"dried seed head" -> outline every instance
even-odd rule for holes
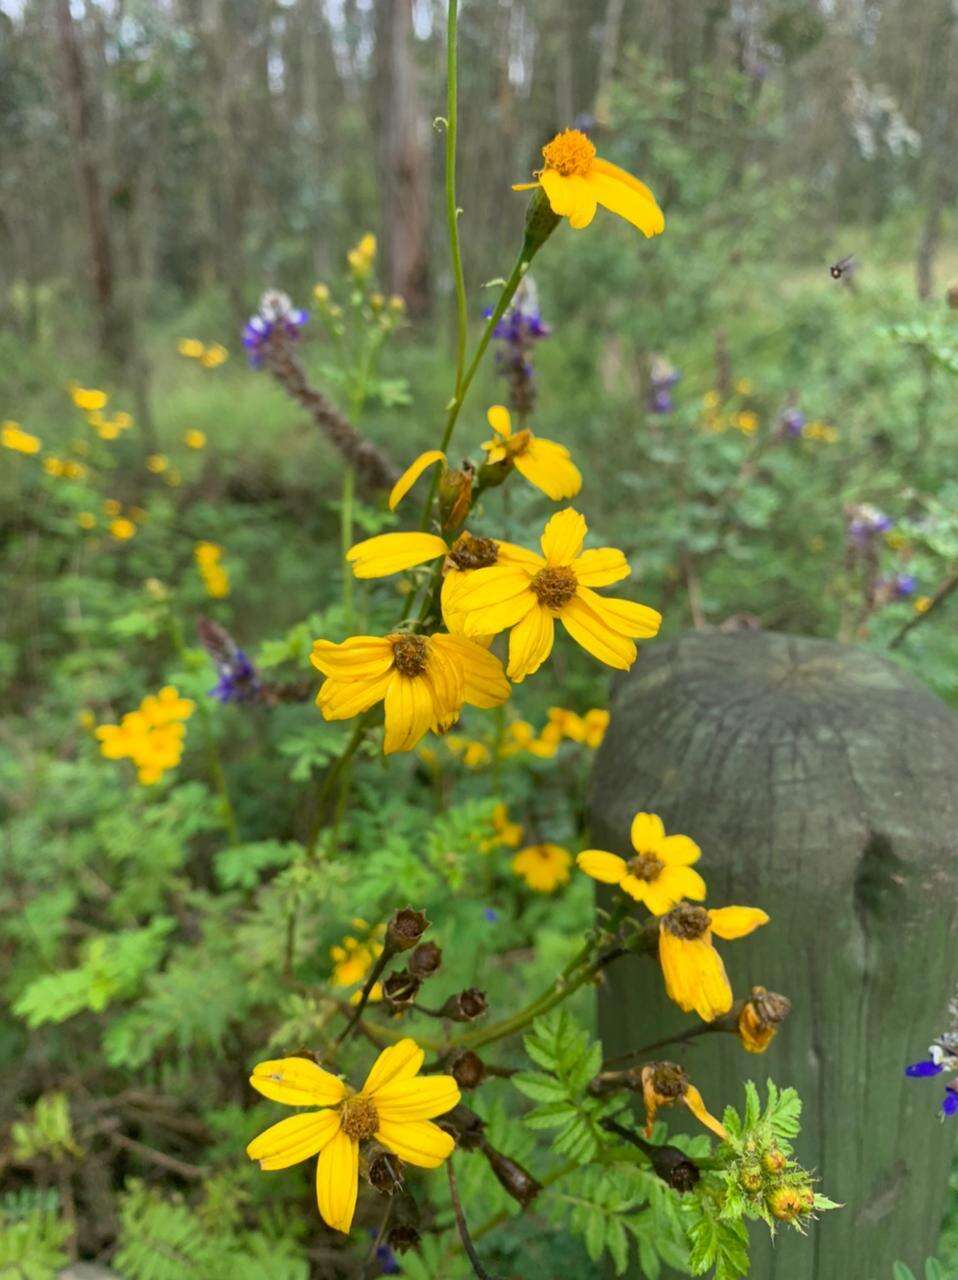
[[[498,551],[495,541],[490,538],[476,537],[465,531],[456,539],[449,553],[449,558],[459,570],[472,570],[491,566],[497,563]]]
[[[402,1189],[404,1182],[404,1165],[400,1158],[393,1153],[382,1148],[378,1148],[367,1157],[366,1175],[369,1182],[380,1194],[391,1195]]]
[[[469,988],[450,997],[442,1007],[442,1015],[454,1021],[461,1022],[467,1022],[475,1020],[486,1012],[488,1007],[485,993],[475,988]]]
[[[472,1051],[466,1050],[458,1055],[450,1067],[450,1073],[462,1090],[471,1090],[476,1088],[484,1081],[486,1074],[486,1069],[480,1057]]]
[[[418,944],[422,935],[430,925],[424,912],[407,907],[396,911],[387,926],[385,949],[390,954],[410,950]]]
[[[408,967],[411,974],[422,981],[432,976],[438,972],[442,963],[442,950],[435,942],[426,942],[416,947],[409,958]]]
[[[697,940],[705,935],[710,927],[709,915],[705,908],[683,902],[661,918],[661,926],[674,936],[687,941]]]

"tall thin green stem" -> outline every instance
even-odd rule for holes
[[[456,182],[458,115],[458,0],[449,0],[447,30],[447,95],[445,163],[445,194],[447,227],[455,287],[457,319],[455,393],[456,399],[460,397],[465,363],[468,319],[466,295],[459,233]]]
[[[351,567],[346,560],[346,556],[353,543],[353,512],[355,481],[355,472],[352,465],[348,464],[344,469],[340,516],[341,545],[342,559],[344,565],[342,595],[345,626],[351,632],[354,612],[354,580]]]

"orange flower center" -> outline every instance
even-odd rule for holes
[[[393,660],[395,668],[400,674],[412,678],[422,675],[426,668],[428,652],[426,640],[421,636],[406,633],[389,636],[393,649]]]
[[[464,531],[456,540],[449,553],[449,558],[459,570],[471,570],[491,566],[497,563],[498,551],[495,541],[489,538],[476,537]]]
[[[345,1100],[341,1108],[341,1129],[348,1137],[358,1142],[371,1138],[379,1128],[379,1118],[374,1102],[369,1098],[361,1094]]]
[[[648,882],[656,880],[663,870],[664,864],[651,853],[640,853],[628,861],[629,869],[631,874],[641,880]]]
[[[677,938],[688,941],[698,940],[706,934],[710,927],[709,915],[705,908],[686,903],[682,903],[662,917],[662,927]]]
[[[531,588],[542,605],[554,610],[559,610],[575,596],[578,584],[574,571],[569,566],[548,566],[537,573],[531,581]]]
[[[591,169],[596,153],[595,147],[588,137],[579,130],[568,129],[553,138],[541,151],[547,168],[553,169],[564,176],[585,175]]]

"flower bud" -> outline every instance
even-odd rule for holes
[[[752,1194],[762,1189],[764,1182],[762,1169],[758,1164],[750,1163],[744,1165],[739,1174],[739,1182],[743,1189]]]
[[[402,1189],[404,1184],[404,1165],[400,1158],[393,1153],[377,1146],[367,1154],[366,1177],[370,1184],[380,1193],[391,1196]]]
[[[447,469],[442,474],[438,489],[441,529],[444,534],[448,535],[458,530],[467,517],[471,508],[474,473],[474,468],[468,463],[461,469]]]
[[[435,1120],[437,1126],[451,1135],[462,1150],[473,1151],[481,1148],[484,1141],[485,1122],[469,1107],[459,1103],[450,1111]]]
[[[420,982],[407,968],[393,972],[382,981],[382,998],[393,1013],[410,1007],[414,1002],[419,992]]]
[[[384,949],[388,955],[409,950],[418,944],[423,934],[429,926],[429,922],[424,912],[407,907],[396,911],[388,923],[385,939]]]
[[[408,964],[409,972],[420,981],[424,981],[438,972],[442,962],[442,950],[435,942],[426,942],[417,946],[411,955]]]
[[[773,1216],[783,1221],[792,1222],[803,1215],[811,1212],[814,1205],[814,1195],[809,1188],[790,1186],[777,1188],[767,1199],[767,1204]]]
[[[457,1056],[449,1068],[450,1073],[456,1081],[461,1090],[471,1090],[476,1088],[484,1081],[486,1074],[486,1069],[480,1057],[472,1051],[465,1050]]]
[[[485,993],[475,988],[469,988],[450,997],[442,1007],[441,1014],[445,1017],[457,1022],[470,1022],[483,1015],[488,1009]]]
[[[526,214],[523,247],[521,256],[523,261],[528,263],[543,245],[558,225],[561,219],[553,210],[545,192],[540,186],[533,191]]]
[[[403,1253],[418,1246],[420,1239],[420,1215],[418,1205],[410,1193],[405,1190],[394,1196],[392,1206],[391,1224],[386,1237],[386,1244],[396,1252]]]
[[[781,1174],[787,1166],[787,1157],[777,1148],[772,1148],[764,1156],[762,1162],[764,1169],[771,1174]]]
[[[742,1045],[748,1052],[760,1053],[765,1051],[779,1028],[790,1012],[791,1003],[785,996],[769,991],[760,986],[754,986],[749,997],[743,1004],[737,1020],[737,1029]]]
[[[531,1174],[515,1161],[484,1142],[481,1148],[497,1180],[506,1192],[525,1209],[533,1201],[542,1189],[541,1185]]]

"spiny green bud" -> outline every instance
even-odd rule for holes
[[[746,1164],[741,1170],[739,1176],[739,1182],[743,1189],[753,1193],[761,1190],[764,1180],[762,1169],[758,1164]]]
[[[772,1174],[779,1174],[783,1172],[787,1165],[787,1157],[777,1148],[773,1148],[767,1152],[763,1158],[762,1163],[766,1171]]]

